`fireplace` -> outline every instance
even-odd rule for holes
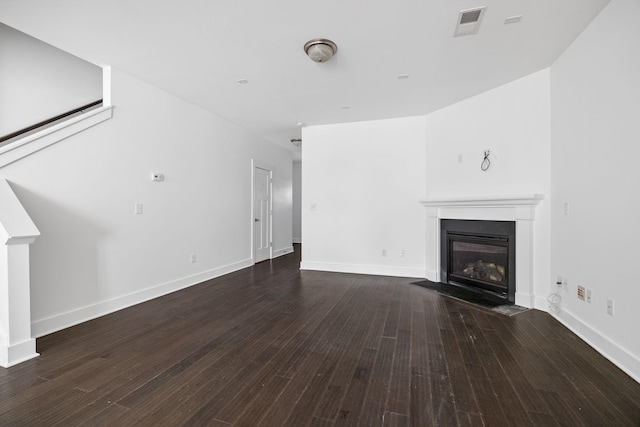
[[[498,297],[510,303],[515,303],[516,253],[516,225],[514,221],[466,220],[440,219],[441,251],[441,267],[440,282],[466,288],[473,291]]]
[[[427,253],[425,278],[434,282],[445,282],[441,277],[441,259],[444,254],[441,248],[441,221],[452,219],[459,220],[513,222],[515,226],[515,268],[510,271],[515,273],[515,281],[509,283],[510,288],[515,288],[515,304],[532,309],[535,305],[536,297],[533,284],[533,273],[536,268],[534,264],[534,226],[537,206],[545,197],[541,194],[521,194],[519,195],[464,197],[430,197],[420,203],[427,208]],[[544,305],[547,301],[540,296],[537,304]]]

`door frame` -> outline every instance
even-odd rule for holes
[[[250,229],[251,259],[252,265],[255,265],[256,256],[255,251],[255,228],[254,223],[255,213],[255,169],[257,168],[268,171],[270,180],[269,185],[269,222],[268,222],[270,242],[269,253],[269,259],[273,259],[273,172],[274,168],[270,164],[251,159],[251,204]]]

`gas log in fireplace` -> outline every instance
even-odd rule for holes
[[[441,235],[441,282],[466,288],[477,292],[499,297],[510,303],[515,303],[515,222],[508,221],[462,220],[440,219]]]

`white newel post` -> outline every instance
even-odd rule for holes
[[[40,234],[37,228],[14,193],[6,180],[0,180],[0,366],[9,367],[37,356],[35,339],[31,336],[29,256],[29,246]]]

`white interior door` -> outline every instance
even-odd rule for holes
[[[254,196],[253,212],[254,216],[253,231],[254,253],[254,262],[257,263],[271,258],[271,171],[257,167],[254,167]]]

